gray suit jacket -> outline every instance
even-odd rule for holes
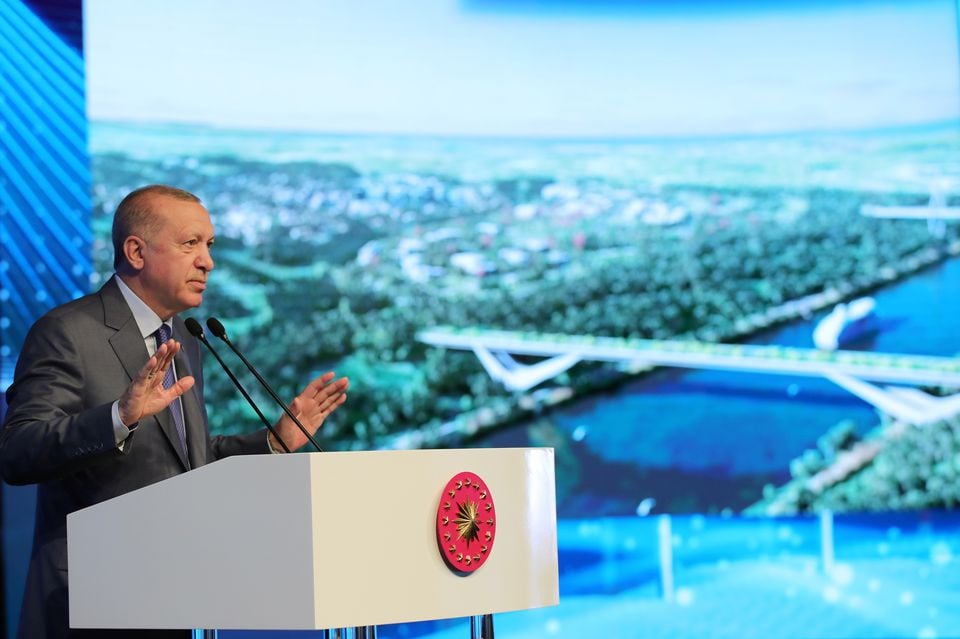
[[[116,448],[111,415],[112,406],[149,357],[135,320],[113,278],[100,291],[51,310],[30,329],[21,352],[12,386],[7,390],[8,414],[0,436],[0,471],[9,484],[39,483],[33,550],[18,635],[24,637],[68,637],[66,514],[230,455],[268,452],[265,429],[246,436],[210,438],[204,402],[200,347],[179,318],[174,317],[174,337],[184,344],[175,361],[179,377],[194,375],[195,386],[182,396],[190,460],[183,457],[169,410],[142,421],[126,441],[122,452]],[[118,601],[137,593],[118,593]],[[104,543],[109,543],[110,531],[104,531]]]

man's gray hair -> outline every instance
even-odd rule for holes
[[[118,268],[124,261],[123,245],[127,237],[134,235],[149,237],[161,229],[161,221],[151,206],[151,200],[156,196],[168,197],[179,200],[200,203],[200,198],[185,190],[163,184],[153,184],[136,189],[123,198],[115,212],[112,229],[112,240],[114,251],[114,269]]]

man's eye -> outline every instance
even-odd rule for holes
[[[190,239],[192,240],[188,240],[185,244],[188,246],[194,246],[199,242],[195,239]]]

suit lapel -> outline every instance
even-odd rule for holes
[[[187,459],[181,445],[179,436],[176,429],[169,407],[152,417],[156,421],[179,460],[185,471],[190,469]]]
[[[101,288],[100,293],[104,308],[104,324],[118,331],[108,340],[127,374],[128,378],[132,381],[149,358],[143,337],[131,311],[113,278]],[[169,410],[167,409],[150,418],[165,435],[185,470],[189,468],[187,461],[179,443],[179,438]]]
[[[131,381],[136,377],[140,369],[149,357],[144,341],[133,315],[112,278],[101,290],[100,294],[104,309],[104,324],[118,331],[109,339],[111,346]]]

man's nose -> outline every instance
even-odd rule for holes
[[[206,248],[201,251],[196,262],[196,266],[202,270],[207,271],[211,271],[214,267],[214,263],[211,252],[209,248]]]

